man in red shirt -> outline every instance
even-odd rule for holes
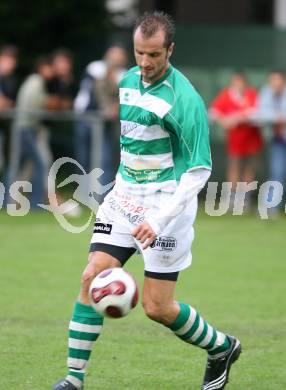
[[[246,76],[242,73],[237,72],[232,75],[230,85],[221,91],[215,98],[211,105],[209,112],[210,118],[214,121],[226,131],[228,162],[228,181],[232,182],[234,191],[238,181],[249,182],[254,180],[257,163],[257,154],[262,150],[263,142],[259,128],[251,123],[249,118],[256,105],[257,99],[257,94],[256,90],[248,85]]]

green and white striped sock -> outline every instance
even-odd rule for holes
[[[168,326],[179,338],[188,343],[195,345],[204,349],[211,355],[217,355],[226,351],[230,346],[230,342],[226,335],[216,330],[205,321],[196,310],[189,305],[180,302],[180,312],[174,322]]]
[[[65,378],[78,388],[81,388],[84,380],[85,371],[87,362],[89,359],[94,342],[96,341],[101,331],[103,323],[103,317],[96,312],[91,306],[86,305],[76,302],[74,308],[73,315],[69,325],[69,349],[67,363],[69,369],[68,376]]]

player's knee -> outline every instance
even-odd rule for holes
[[[165,313],[164,308],[159,304],[154,303],[156,302],[150,301],[143,301],[142,304],[143,307],[146,315],[152,320],[160,323],[164,322]]]
[[[89,288],[90,285],[93,279],[102,271],[107,267],[101,266],[103,265],[96,261],[95,257],[91,254],[89,258],[89,260],[88,264],[82,274],[82,286],[88,288]]]
[[[101,257],[95,252],[93,252],[89,254],[89,256],[88,263],[82,275],[82,285],[83,289],[88,290],[91,283],[94,278],[101,272],[108,268],[110,268],[118,266],[119,264],[118,262],[109,258],[107,259],[103,257]]]
[[[84,286],[89,287],[89,286],[93,279],[96,275],[97,274],[93,271],[95,270],[90,269],[90,267],[87,267],[82,274],[82,278],[81,280],[82,286]]]

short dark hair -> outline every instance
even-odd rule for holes
[[[234,69],[234,70],[231,77],[238,77],[242,79],[246,80],[248,79],[247,75],[244,70],[240,69]]]
[[[144,37],[149,38],[155,34],[158,30],[162,29],[165,34],[165,40],[164,45],[169,48],[174,39],[175,29],[175,25],[173,20],[171,16],[161,11],[155,11],[151,13],[145,12],[142,16],[138,17],[135,23],[133,34],[133,36],[135,32],[140,26],[140,31]]]
[[[53,61],[56,57],[62,57],[66,58],[72,62],[73,62],[73,54],[71,50],[67,48],[63,47],[62,47],[54,50],[51,55]]]
[[[285,77],[285,71],[283,69],[279,68],[274,68],[270,71],[270,75],[273,74],[278,74],[283,77]]]
[[[35,61],[35,70],[38,71],[40,67],[47,65],[52,65],[52,59],[50,55],[42,55],[38,57],[37,57]]]
[[[18,57],[18,48],[16,46],[12,45],[5,45],[0,47],[0,55],[5,55],[13,57]]]

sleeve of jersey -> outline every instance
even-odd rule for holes
[[[183,104],[184,110],[182,114],[181,113],[179,135],[181,152],[184,160],[189,170],[201,167],[211,169],[212,165],[209,138],[208,115],[204,104],[201,98],[197,95],[196,99],[191,99]]]
[[[180,182],[168,205],[168,209],[164,208],[159,210],[156,214],[148,215],[146,216],[146,220],[157,235],[159,235],[163,230],[170,222],[184,211],[188,205],[198,194],[205,185],[210,176],[211,172],[209,169],[200,168],[184,173],[181,177]]]

